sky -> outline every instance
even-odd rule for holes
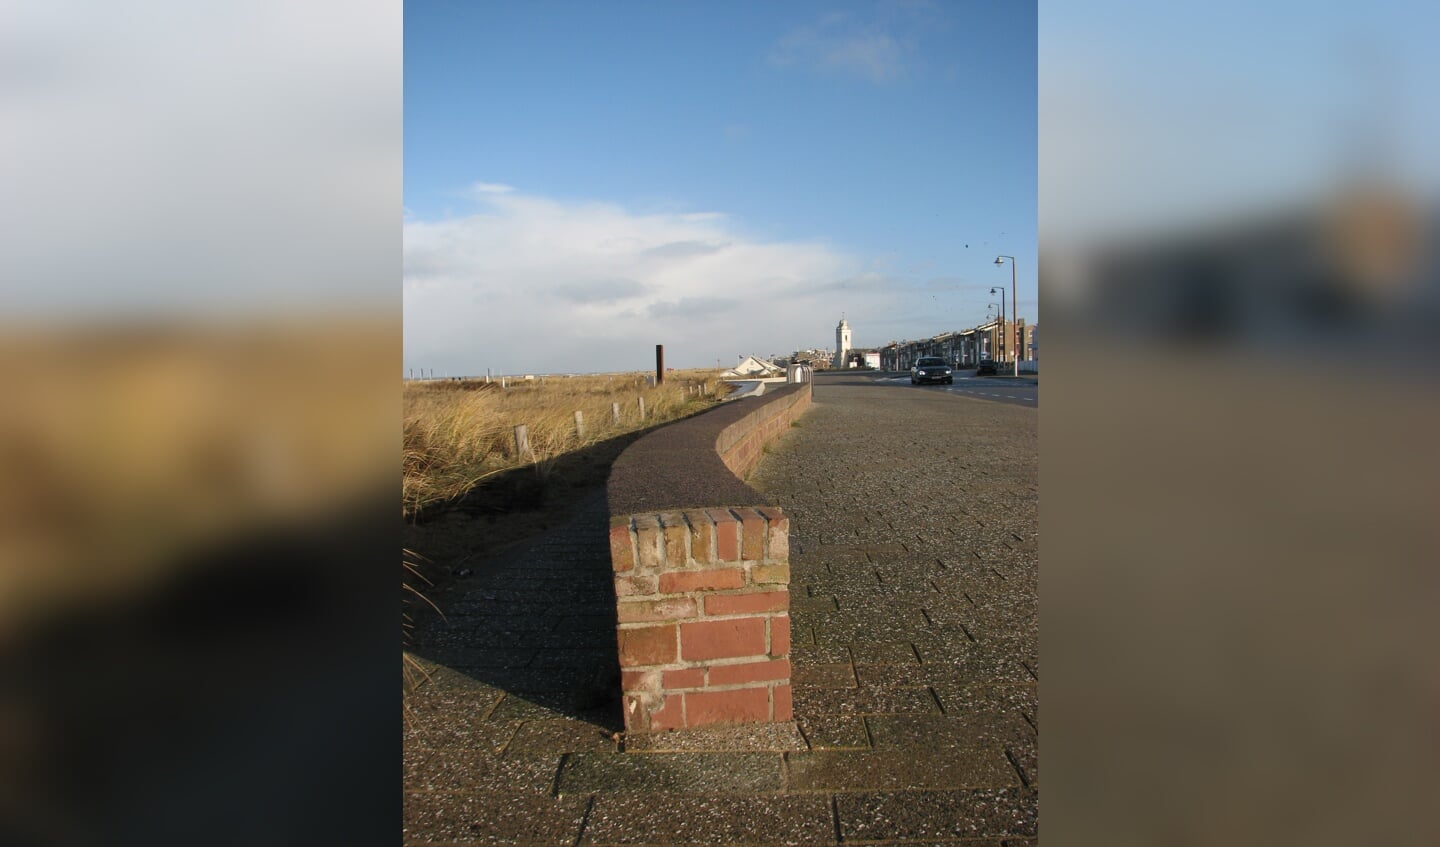
[[[1000,286],[1011,314],[1011,267],[996,255],[1014,256],[1019,315],[1037,322],[1037,143],[1036,14],[1033,2],[965,2],[616,4],[406,2],[404,12],[404,367],[451,375],[642,370],[653,366],[656,343],[673,367],[731,366],[743,355],[781,355],[808,347],[831,348],[841,315],[851,323],[855,347],[866,347],[978,325],[998,309]]]
[[[1095,0],[1089,4],[1046,4],[1040,34],[1043,202],[1041,208],[1047,251],[1070,241],[1149,235],[1307,208],[1350,181],[1371,178],[1433,197],[1440,182],[1440,158],[1434,155],[1440,120],[1432,92],[1440,73],[1440,52],[1433,49],[1438,7],[1409,0],[1380,0],[1367,4],[1277,2],[1137,3],[1132,0]],[[1047,279],[1047,296],[1057,294],[1058,274]]]

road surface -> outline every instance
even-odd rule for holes
[[[1023,375],[1018,381],[1014,378],[976,377],[973,370],[955,370],[953,385],[911,385],[908,375],[882,374],[875,377],[875,382],[913,390],[939,391],[973,398],[1033,407],[1038,407],[1038,384],[1026,381]]]

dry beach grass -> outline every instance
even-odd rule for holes
[[[576,495],[604,482],[610,463],[644,430],[712,408],[731,389],[710,370],[668,372],[665,383],[652,387],[646,374],[556,376],[514,381],[502,389],[498,381],[454,380],[407,382],[403,390],[402,514],[405,522],[402,561],[403,626],[407,635],[416,615],[444,612],[448,585],[482,563],[491,552],[562,522]],[[517,449],[514,427],[527,426],[530,453],[522,455]],[[421,680],[418,669],[407,657],[404,666],[406,691]],[[575,412],[582,414],[583,433],[577,432]],[[612,404],[620,404],[620,420],[614,418]]]
[[[532,464],[543,477],[561,457],[620,436],[693,414],[712,406],[727,388],[711,371],[674,371],[661,386],[651,387],[644,374],[556,377],[512,381],[502,390],[498,381],[477,380],[408,382],[404,389],[404,429],[402,489],[404,515],[411,520],[431,506],[456,501],[497,473]],[[531,455],[518,455],[514,436],[514,427],[526,425]],[[584,432],[577,434],[575,412],[582,413]],[[613,419],[612,404],[620,404],[620,421]],[[640,418],[639,401],[644,400],[645,418]]]

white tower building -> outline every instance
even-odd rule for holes
[[[849,325],[842,315],[842,319],[836,328],[836,351],[834,363],[834,367],[838,369],[845,368],[845,356],[851,348],[851,330]]]

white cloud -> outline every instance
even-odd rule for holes
[[[483,194],[500,194],[509,193],[514,191],[514,187],[501,183],[495,183],[477,182],[471,187],[475,192]]]
[[[277,0],[201,4],[171,0],[115,4],[56,1],[5,5],[0,47],[7,68],[0,86],[0,115],[5,154],[0,157],[0,229],[7,237],[0,259],[0,278],[24,282],[6,286],[3,313],[10,319],[87,320],[288,314],[297,309],[333,309],[341,302],[375,308],[393,302],[395,208],[401,200],[401,11],[399,4],[329,0],[304,5]]]
[[[893,304],[885,280],[866,275],[862,259],[817,242],[762,242],[747,236],[723,213],[638,214],[612,204],[564,202],[514,192],[484,195],[480,211],[464,218],[429,221],[410,219],[404,225],[405,364],[457,375],[495,373],[642,370],[653,364],[654,344],[665,344],[667,361],[675,367],[703,367],[732,362],[737,349],[762,355],[827,343],[842,310],[856,319],[858,341],[864,342],[865,315],[873,315],[877,327]]]
[[[866,26],[856,22],[847,14],[829,14],[815,24],[799,27],[781,38],[771,50],[770,61],[779,66],[802,66],[815,71],[855,75],[879,83],[895,80],[905,73],[907,48],[901,42],[877,26]]]

